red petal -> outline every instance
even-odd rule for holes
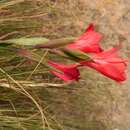
[[[85,63],[81,63],[88,66],[96,70],[106,76],[114,80],[118,81],[122,81],[126,80],[126,76],[124,71],[126,67],[126,65],[124,63],[116,64],[107,63],[105,64],[106,63],[102,64],[95,63],[93,62],[94,63],[90,62],[92,63],[86,62],[87,63],[83,62]]]
[[[78,80],[80,75],[79,71],[77,67],[78,67],[77,64],[73,64],[69,65],[61,64],[51,61],[47,62],[53,67],[61,71],[61,73],[55,71],[51,71],[51,73],[52,73],[58,77],[64,80]]]
[[[112,48],[106,51],[104,51],[95,55],[94,57],[93,55],[93,59],[106,61],[107,62],[115,63],[128,62],[128,59],[121,58],[117,53],[117,51],[120,49],[118,48]]]
[[[87,31],[94,31],[94,26],[92,22],[91,25],[90,23],[86,30]]]
[[[55,71],[50,71],[52,74],[56,76],[65,81],[75,80],[79,80],[77,79],[76,79],[66,74],[59,73]]]
[[[55,68],[60,70],[63,71],[67,69],[70,69],[75,68],[79,65],[75,64],[71,64],[67,65],[61,63],[57,63],[52,61],[48,61],[49,64]]]
[[[94,27],[91,23],[90,25],[87,29],[85,33],[79,37],[76,41],[66,46],[67,48],[76,49],[80,50],[87,53],[98,53],[102,51],[102,50],[99,44],[98,44],[102,37],[103,36],[99,33],[94,31]]]
[[[126,79],[125,70],[127,66],[126,61],[127,63],[127,59],[124,59],[122,58],[117,54],[118,48],[113,48],[108,50],[97,54],[92,57],[93,61],[92,63],[92,61],[88,62],[81,62],[82,65],[85,65],[90,67],[94,69],[108,77],[117,81],[124,81]]]

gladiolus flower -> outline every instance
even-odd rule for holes
[[[88,53],[98,53],[102,51],[101,46],[100,48],[99,41],[101,40],[102,36],[100,33],[94,31],[94,25],[92,24],[90,24],[88,28],[86,30],[84,34],[80,36],[77,40],[72,43],[68,44],[70,45],[65,46],[70,49],[74,49],[82,51]]]
[[[122,81],[126,80],[125,70],[127,66],[126,62],[128,61],[125,59],[123,59],[117,54],[118,48],[113,48],[111,49],[110,49],[106,51],[99,53],[93,56],[92,57],[93,61],[88,61],[90,62],[84,61],[86,62],[81,62],[82,65],[88,66],[96,70],[106,76],[110,78],[119,82]]]
[[[78,81],[79,79],[80,74],[78,69],[77,68],[78,65],[76,64],[67,65],[58,63],[51,61],[49,61],[48,64],[52,67],[53,67],[58,70],[61,72],[59,72],[54,70],[50,70],[50,72],[61,79],[65,81],[71,81],[75,80]]]

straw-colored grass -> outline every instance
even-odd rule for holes
[[[19,47],[26,48],[26,45],[17,45],[1,44],[1,40],[6,40],[14,38],[44,37],[49,39],[53,39],[71,37],[76,37],[84,31],[89,22],[94,22],[97,24],[96,29],[103,30],[106,28],[106,35],[111,31],[108,22],[109,20],[104,17],[104,9],[105,4],[107,3],[111,4],[111,0],[107,0],[108,2],[103,1],[97,6],[103,13],[98,12],[95,8],[94,10],[92,1],[87,7],[88,1],[84,2],[83,0],[1,0],[0,3],[0,130],[114,130],[116,123],[112,120],[113,116],[118,109],[117,103],[121,99],[118,94],[121,92],[117,84],[89,69],[81,70],[81,80],[77,83],[69,84],[61,82],[57,78],[50,74],[44,64],[48,58],[65,62],[67,60],[48,53],[48,50],[33,50],[29,48],[33,53],[40,56],[37,61],[31,61],[25,57],[21,57],[14,51],[14,47]],[[113,40],[117,41],[117,35],[113,38],[113,32],[110,36]],[[106,43],[105,39],[103,42]],[[103,46],[106,46],[104,43]]]

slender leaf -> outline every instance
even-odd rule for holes
[[[6,40],[0,40],[0,44],[3,44],[1,45],[6,44],[13,44],[18,45],[29,46],[33,46],[39,44],[45,43],[49,41],[47,38],[41,37],[34,37],[28,38],[22,37],[24,38],[18,38]]]

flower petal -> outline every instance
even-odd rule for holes
[[[94,27],[93,23],[90,23],[86,30],[87,31],[94,31]]]
[[[50,71],[52,74],[56,76],[65,81],[75,80],[79,80],[77,79],[76,79],[65,73],[64,74],[56,72],[57,71]]]
[[[80,73],[79,72],[78,67],[77,69],[78,65],[77,64],[73,64],[69,65],[62,64],[51,61],[48,62],[49,64],[50,65],[58,70],[60,70],[60,72],[58,72],[51,70],[50,72],[63,80],[67,81],[68,80],[79,80]]]
[[[106,76],[112,79],[121,82],[119,81],[123,81],[126,80],[126,76],[124,70],[126,67],[126,65],[122,63],[118,64],[114,64],[108,63],[104,64],[106,63],[102,64],[95,63],[93,62],[94,63],[90,62],[92,63],[86,62],[85,64],[85,62],[81,64],[86,65],[92,68]]]
[[[87,53],[98,53],[102,51],[102,50],[99,44],[98,44],[102,37],[103,36],[99,33],[94,31],[94,27],[93,24],[90,24],[88,28],[87,28],[85,33],[78,38],[77,40],[70,44],[66,46],[67,48],[80,50]]]
[[[125,70],[127,66],[126,61],[127,63],[127,60],[122,58],[117,54],[118,48],[113,48],[111,49],[110,49],[106,51],[96,54],[92,57],[93,61],[89,61],[91,62],[87,61],[81,62],[81,65],[89,66],[90,67],[101,73],[106,76],[110,78],[119,82],[122,81],[126,80]]]

